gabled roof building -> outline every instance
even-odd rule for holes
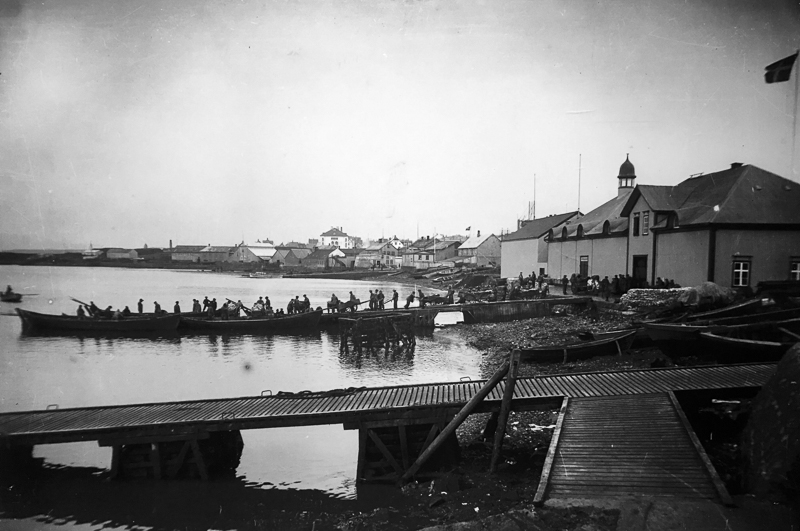
[[[577,273],[600,276],[629,275],[639,283],[654,284],[658,278],[675,280],[678,284],[692,286],[709,280],[726,287],[753,288],[762,280],[800,279],[800,185],[758,167],[736,163],[719,172],[691,177],[674,186],[636,185],[632,163],[627,158],[620,170],[620,191],[618,197],[564,226],[550,231],[548,268],[557,275]]]
[[[501,276],[505,278],[515,277],[521,272],[527,275],[534,271],[537,275],[547,273],[548,251],[548,246],[544,239],[550,231],[580,216],[580,212],[574,211],[521,222],[517,231],[504,235],[501,242]]]

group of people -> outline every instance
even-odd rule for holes
[[[652,287],[646,280],[637,279],[625,274],[619,274],[610,279],[606,276],[602,279],[597,275],[585,277],[573,273],[569,279],[565,274],[561,280],[564,295],[568,292],[566,287],[570,285],[573,295],[584,291],[591,295],[600,296],[607,300],[611,298],[616,299],[626,293],[631,289],[644,289],[648,288],[663,289],[669,289],[679,287],[672,279],[664,279],[657,277],[656,281]]]

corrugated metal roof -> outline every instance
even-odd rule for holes
[[[477,248],[491,238],[496,236],[493,234],[487,234],[489,235],[477,236],[473,236],[469,238],[459,246],[459,249],[473,249]]]

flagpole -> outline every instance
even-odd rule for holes
[[[797,131],[798,97],[798,92],[800,92],[800,73],[796,67],[795,70],[795,92],[794,105],[792,137],[792,150],[790,174],[794,177],[797,177],[797,173],[795,169],[796,135]],[[798,49],[796,54],[800,55],[800,49]]]

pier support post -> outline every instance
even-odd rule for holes
[[[511,409],[511,404],[520,363],[520,350],[514,349],[511,354],[509,363],[510,363],[500,410],[498,418],[498,426],[494,436],[494,445],[491,459],[489,472],[494,474],[502,447],[506,429],[508,417]]]
[[[206,479],[234,474],[240,460],[244,442],[238,430],[217,432],[200,432],[177,434],[172,433],[161,435],[111,437],[98,441],[99,446],[112,446],[112,460],[110,474],[112,478],[135,478],[172,479],[182,477]]]

